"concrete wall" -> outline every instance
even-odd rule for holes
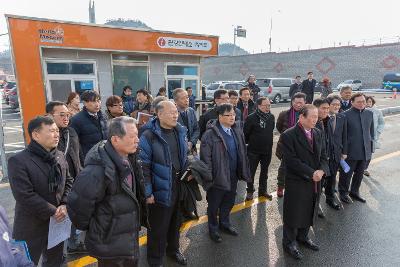
[[[208,82],[220,80],[243,80],[247,78],[249,74],[254,74],[258,77],[293,77],[298,74],[305,78],[308,71],[313,71],[316,79],[321,81],[323,77],[330,77],[334,86],[343,81],[349,79],[360,79],[363,83],[365,87],[374,87],[379,88],[384,74],[390,72],[400,72],[400,43],[375,46],[357,47],[352,46],[281,53],[269,53],[230,57],[220,57],[208,58],[202,61],[203,82]]]

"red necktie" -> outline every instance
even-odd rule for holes
[[[248,116],[248,104],[244,104],[243,116],[243,120],[246,120]]]

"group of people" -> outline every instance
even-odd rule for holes
[[[79,95],[71,95],[66,102],[52,101],[46,105],[46,113],[31,120],[27,126],[31,141],[27,148],[9,159],[9,180],[16,202],[13,239],[26,241],[34,265],[42,258],[42,266],[61,266],[63,259],[63,242],[48,250],[47,243],[50,216],[60,223],[68,216],[72,222],[71,235],[67,243],[69,253],[86,252],[98,260],[98,266],[139,266],[139,232],[142,226],[147,228],[147,261],[150,266],[162,266],[165,254],[181,265],[187,265],[187,259],[179,249],[179,230],[184,218],[197,218],[196,202],[201,200],[199,186],[206,192],[209,238],[218,244],[224,240],[221,233],[236,236],[240,234],[230,221],[230,213],[235,202],[238,180],[247,182],[246,200],[252,200],[256,189],[254,179],[260,164],[258,196],[273,199],[267,189],[268,170],[273,154],[274,126],[281,134],[275,155],[282,161],[278,171],[278,197],[284,197],[283,230],[283,247],[290,255],[298,259],[303,258],[296,241],[311,249],[318,250],[318,246],[308,237],[308,231],[318,213],[321,191],[325,187],[326,203],[338,211],[341,205],[335,200],[336,174],[339,169],[339,200],[349,205],[353,200],[365,202],[359,191],[362,179],[383,128],[379,110],[373,108],[375,100],[360,93],[352,94],[351,87],[343,87],[339,94],[313,100],[314,105],[306,104],[310,99],[302,92],[293,93],[289,110],[281,112],[276,121],[271,111],[271,101],[265,97],[253,97],[258,88],[244,87],[238,92],[219,89],[214,92],[214,106],[197,119],[195,110],[191,106],[191,88],[173,90],[171,101],[163,94],[152,99],[146,90],[138,90],[133,102],[131,87],[125,86],[121,97],[113,95],[107,99],[105,113],[101,109],[101,97],[96,91],[85,91],[80,97],[84,108],[79,110]],[[135,119],[137,112],[147,111],[153,117],[143,125],[138,125]],[[342,159],[350,166],[346,173],[340,166]],[[372,104],[372,111],[365,107]]]

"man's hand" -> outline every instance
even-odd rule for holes
[[[188,150],[191,151],[193,146],[192,142],[189,141],[188,144]]]
[[[55,218],[57,222],[62,222],[65,218],[67,216],[67,212],[66,207],[65,205],[60,205],[57,209],[54,215]]]
[[[155,202],[154,197],[152,194],[150,197],[146,199],[146,203],[149,204],[154,204]]]
[[[313,174],[313,178],[312,176],[313,181],[318,182],[321,180],[324,173],[323,171],[319,170],[315,171]]]
[[[341,159],[345,160],[346,158],[347,160],[347,155],[343,154],[342,153]]]

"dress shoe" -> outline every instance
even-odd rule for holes
[[[273,196],[272,198],[272,195],[271,195],[266,192],[259,192],[259,197],[264,197],[268,199],[268,200],[272,200]]]
[[[299,251],[296,245],[283,245],[284,251],[285,251],[291,256],[295,259],[297,260],[301,260],[303,257],[302,253]]]
[[[340,205],[334,202],[334,200],[326,200],[326,204],[331,207],[331,208],[336,210],[340,210]]]
[[[350,193],[349,196],[354,200],[364,203],[366,203],[366,200],[363,198],[358,194]]]
[[[280,198],[282,198],[284,194],[284,188],[280,186],[278,186],[277,192],[277,196]]]
[[[253,199],[253,193],[251,192],[247,192],[245,200],[248,201],[254,200]]]
[[[186,213],[185,212],[184,217],[191,220],[197,220],[198,218],[194,212],[188,212],[190,213]]]
[[[180,265],[185,265],[183,266],[187,265],[187,260],[185,256],[181,253],[180,252],[176,252],[176,253],[169,254],[167,255],[177,263]]]
[[[370,174],[368,170],[364,170],[364,174],[365,176],[370,177]]]
[[[216,243],[221,243],[222,241],[222,239],[219,233],[217,232],[210,232],[209,234],[212,241],[214,241]]]
[[[348,204],[349,204],[353,203],[352,199],[347,195],[343,195],[345,196],[340,196],[341,203],[342,202]]]
[[[300,241],[298,242],[307,248],[310,249],[314,251],[319,251],[319,246],[314,243],[311,239],[309,239],[305,241]]]
[[[73,248],[67,247],[67,254],[71,255],[76,254],[84,254],[88,253],[88,252],[84,244],[80,243],[76,248]]]
[[[236,229],[233,227],[232,226],[226,227],[221,226],[220,229],[221,231],[225,233],[233,236],[237,236],[239,235]]]
[[[325,215],[323,211],[322,210],[321,206],[319,204],[318,211],[318,217],[322,219],[325,218]]]

